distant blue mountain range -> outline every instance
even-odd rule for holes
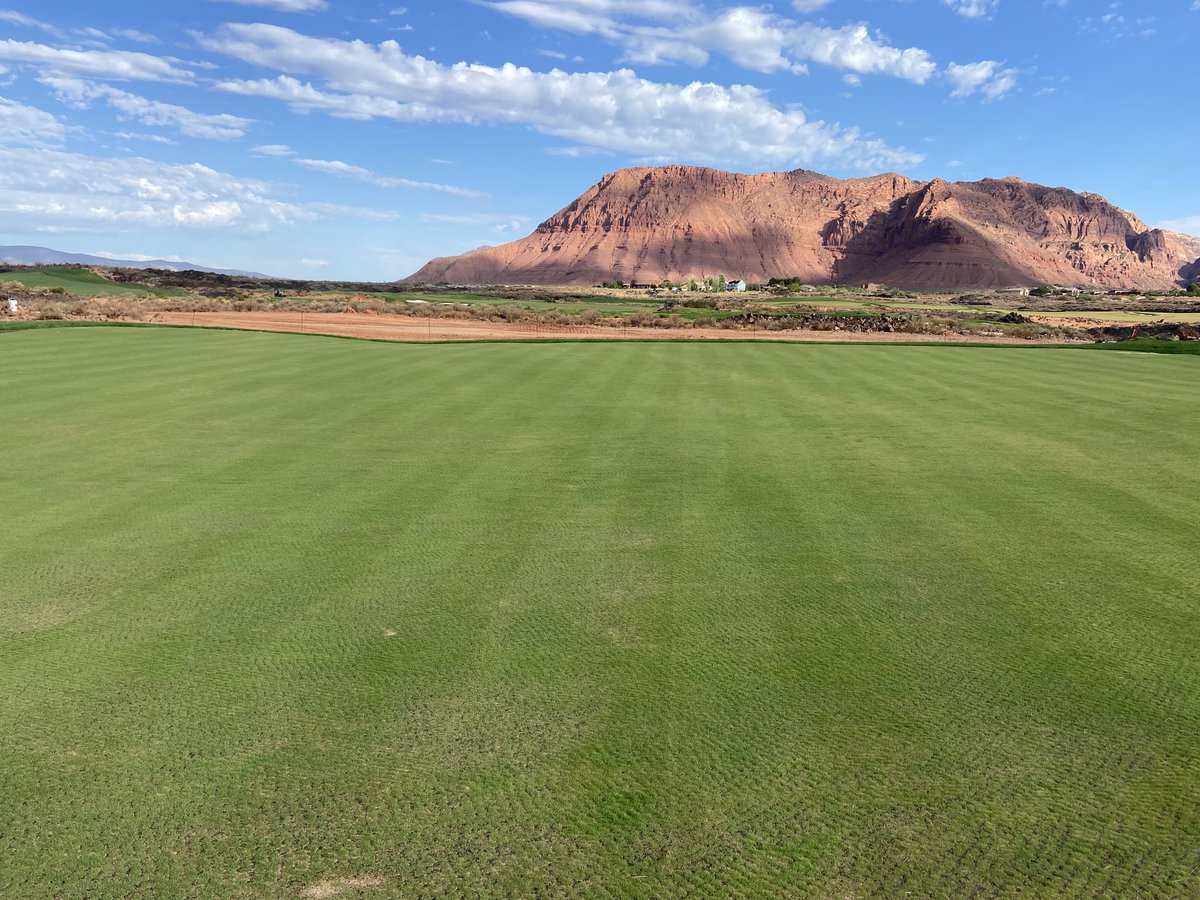
[[[0,264],[13,265],[80,265],[176,271],[190,270],[208,273],[267,278],[272,277],[258,273],[239,270],[211,268],[188,262],[161,260],[121,260],[82,254],[68,253],[47,248],[32,246],[0,246]]]

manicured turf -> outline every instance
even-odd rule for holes
[[[0,892],[15,897],[289,897],[327,881],[357,878],[365,896],[1195,896],[1200,893],[1200,466],[1200,359],[1150,354],[940,347],[713,344],[398,345],[219,331],[95,328],[0,333],[0,510]]]
[[[66,267],[47,266],[15,269],[10,271],[0,271],[0,281],[15,281],[29,288],[61,288],[66,294],[81,297],[127,296],[132,297],[173,297],[186,296],[188,291],[176,288],[152,288],[142,284],[113,282],[85,269]]]

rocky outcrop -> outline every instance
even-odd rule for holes
[[[1047,284],[1096,289],[1170,289],[1185,283],[1191,269],[1200,270],[1200,240],[1151,228],[1098,195],[1042,186],[1011,177],[977,182],[916,181],[897,174],[842,180],[807,171],[743,175],[696,167],[629,168],[609,175],[522,240],[431,262],[406,281],[419,283],[500,284],[596,284],[610,279],[643,284],[720,274],[753,281],[792,276],[813,284],[873,282],[911,289],[987,289]]]

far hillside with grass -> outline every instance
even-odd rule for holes
[[[78,297],[157,297],[162,298],[186,296],[189,292],[180,288],[155,288],[132,282],[122,283],[107,279],[86,268],[62,266],[46,266],[42,267],[23,267],[0,271],[0,283],[13,282],[27,289],[40,289],[59,292]]]

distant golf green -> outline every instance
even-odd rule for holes
[[[1045,349],[666,343],[399,345],[305,336],[154,328],[52,328],[0,333],[0,894],[15,897],[575,896],[618,897],[1198,897],[1200,890],[1200,358]]]
[[[188,295],[186,290],[175,288],[152,288],[142,284],[114,282],[99,276],[87,269],[67,267],[47,266],[0,271],[0,281],[15,281],[29,288],[59,288],[67,294],[80,297],[126,296],[131,297],[174,297]]]

